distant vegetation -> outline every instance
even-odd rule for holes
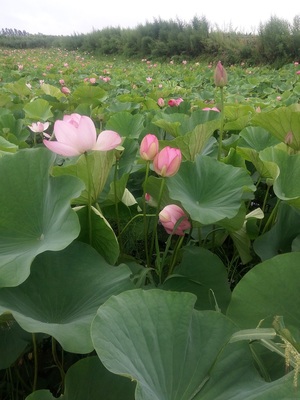
[[[1,29],[0,34],[0,47],[19,48],[58,47],[70,50],[78,50],[96,55],[102,55],[121,56],[129,58],[154,58],[163,60],[174,59],[206,59],[210,60],[221,59],[224,63],[231,64],[243,62],[251,64],[270,64],[275,67],[279,67],[290,61],[299,61],[300,55],[300,15],[296,15],[292,24],[285,20],[274,16],[267,22],[259,26],[256,33],[242,33],[230,28],[227,32],[211,26],[205,17],[194,17],[189,23],[183,22],[178,19],[168,21],[159,19],[139,25],[135,28],[110,27],[100,30],[95,30],[87,34],[75,34],[68,36],[52,36],[40,34],[32,34],[15,29]]]

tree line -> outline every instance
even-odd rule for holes
[[[267,63],[279,67],[288,62],[299,60],[300,56],[300,15],[296,15],[292,24],[285,20],[274,16],[265,23],[261,23],[256,33],[246,33],[230,28],[225,31],[211,25],[205,17],[196,16],[188,23],[184,22],[179,19],[173,20],[163,20],[159,18],[133,28],[109,27],[99,30],[94,30],[87,34],[74,34],[67,36],[52,36],[40,34],[32,34],[15,29],[2,29],[0,35],[0,46],[11,48],[57,47],[91,53],[97,55],[123,56],[129,58],[152,58],[164,60],[171,59],[221,59],[228,64],[243,62],[254,64]]]

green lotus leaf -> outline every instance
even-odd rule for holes
[[[280,148],[275,147],[271,147],[260,152],[260,158],[267,166],[274,181],[273,188],[275,193],[278,198],[300,209],[300,187],[299,183],[300,177],[300,154],[289,154]]]
[[[125,292],[111,298],[99,308],[92,325],[91,333],[96,352],[106,368],[117,375],[126,376],[137,382],[135,400],[241,400],[263,399],[269,400],[296,399],[298,394],[293,385],[293,374],[291,373],[275,382],[267,383],[261,378],[254,366],[252,357],[247,344],[243,342],[229,343],[231,336],[237,329],[235,325],[221,313],[214,311],[199,311],[194,309],[195,296],[189,293],[168,292],[155,289],[145,291],[139,289]]]
[[[32,335],[25,331],[18,325],[13,317],[10,313],[5,313],[0,316],[0,352],[1,356],[0,361],[0,370],[3,369],[9,368],[25,350],[28,345],[32,343]]]
[[[264,261],[282,253],[288,253],[293,251],[293,245],[294,241],[300,234],[300,211],[284,202],[280,202],[276,221],[269,231],[261,235],[254,241],[253,246],[254,250],[259,257]]]
[[[300,278],[300,252],[279,255],[253,267],[242,279],[237,285],[233,291],[232,298],[227,311],[227,315],[239,326],[243,329],[251,328],[255,328],[260,324],[261,327],[272,327],[275,316],[283,316],[286,326],[290,325],[295,327],[300,330],[299,286]]]
[[[243,169],[227,165],[207,156],[197,156],[194,163],[187,161],[182,163],[180,168],[176,175],[167,179],[167,186],[169,190],[169,194],[172,199],[180,201],[182,205],[189,214],[192,220],[197,221],[204,225],[213,224],[223,219],[235,217],[239,212],[245,196],[251,197],[255,188],[251,179],[247,172]]]
[[[237,152],[246,160],[252,162],[256,169],[262,177],[268,178],[271,176],[269,171],[264,162],[259,157],[260,152],[266,148],[274,146],[280,143],[278,139],[270,134],[268,131],[260,127],[251,126],[244,129],[240,132],[240,138],[237,144]]]
[[[52,110],[51,112],[51,107],[47,101],[43,99],[36,99],[24,105],[24,112],[25,110],[26,117],[34,121],[46,121],[52,117],[53,115]]]
[[[83,85],[78,85],[76,89],[72,92],[71,97],[71,101],[76,101],[76,103],[78,102],[82,104],[86,103],[93,106],[96,106],[102,103],[105,98],[107,97],[107,93],[104,89],[97,86],[88,85],[82,84]]]
[[[300,150],[300,112],[294,109],[294,107],[281,107],[274,110],[267,112],[261,113],[257,113],[252,119],[252,124],[257,125],[262,127],[268,131],[278,139],[282,142],[288,143],[291,148],[295,150]]]
[[[163,290],[168,290],[194,293],[197,297],[195,307],[200,310],[216,309],[225,312],[230,300],[231,294],[228,282],[228,278],[226,268],[218,257],[207,249],[196,247],[184,247],[183,258],[179,266],[175,268],[173,275],[169,276],[162,286]]]
[[[106,129],[114,130],[114,131],[118,132],[121,136],[129,138],[138,138],[144,128],[144,116],[140,114],[136,114],[132,115],[131,113],[124,111],[115,114],[109,118],[106,125]]]
[[[62,400],[134,400],[134,394],[135,384],[128,379],[111,373],[103,366],[97,356],[92,356],[80,360],[71,366],[66,373],[64,394],[59,397]],[[27,397],[26,400],[53,400],[55,399],[49,391],[43,390],[38,390]]]
[[[79,195],[83,187],[82,183],[78,179],[68,176],[56,178],[48,175],[55,157],[47,150],[42,148],[22,150],[15,154],[3,156],[0,160],[0,185],[2,193],[0,197],[0,287],[18,285],[28,277],[31,263],[36,255],[47,250],[61,250],[70,244],[79,234],[80,227],[77,215],[70,207],[71,199]]]
[[[85,155],[81,155],[75,162],[61,166],[52,168],[54,176],[69,175],[74,176],[82,180],[85,184],[86,189],[82,191],[81,195],[72,202],[78,205],[85,205],[89,204],[88,188],[90,187],[90,194],[92,203],[96,202],[100,193],[102,192],[114,161],[115,159],[114,151],[93,151]]]
[[[212,120],[198,125],[191,131],[182,136],[177,137],[171,141],[161,141],[164,145],[168,145],[172,147],[176,147],[180,148],[184,160],[194,161],[195,157],[200,154],[205,150],[205,147],[215,131],[217,130],[220,124],[219,120]]]
[[[88,208],[84,206],[82,207],[75,208],[79,217],[81,227],[81,231],[78,240],[91,244],[98,252],[109,264],[114,265],[119,257],[120,250],[118,241],[114,232],[112,228],[101,212],[91,206],[91,221],[89,221],[88,214]],[[92,226],[90,232],[89,228],[89,222]]]
[[[40,332],[48,334],[54,337],[66,351],[77,353],[88,353],[92,351],[93,347],[90,336],[90,324],[96,313],[98,307],[112,295],[134,287],[129,278],[131,273],[127,266],[123,265],[116,267],[111,266],[89,245],[79,242],[74,242],[63,251],[51,252],[45,252],[36,257],[31,268],[31,273],[27,280],[17,287],[0,289],[0,314],[8,311],[11,312],[18,324],[27,332]]]
[[[59,88],[56,87],[52,85],[45,83],[44,82],[41,86],[41,89],[45,94],[53,97],[59,99],[62,97],[64,97],[64,95]]]

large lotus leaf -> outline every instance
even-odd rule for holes
[[[112,228],[108,222],[102,214],[98,210],[91,206],[91,219],[89,219],[89,213],[87,207],[83,206],[75,209],[79,217],[80,222],[81,226],[81,231],[78,240],[91,244],[106,261],[111,265],[115,264],[119,256],[120,250],[118,241],[114,232]],[[92,225],[90,229],[88,228],[90,223]]]
[[[115,158],[114,151],[109,151],[105,152],[99,151],[92,151],[86,155],[82,155],[77,159],[75,163],[66,164],[65,166],[57,167],[53,167],[53,173],[55,176],[66,175],[71,175],[80,178],[85,184],[86,189],[81,194],[74,202],[77,205],[86,205],[89,203],[88,188],[90,193],[92,203],[95,203],[104,187]]]
[[[224,128],[227,131],[232,130],[239,131],[246,127],[249,123],[251,116],[254,112],[254,108],[249,105],[240,105],[242,104],[236,105],[227,105],[225,108],[225,113],[226,121]]]
[[[184,160],[194,161],[197,154],[201,154],[205,149],[205,147],[213,134],[218,128],[220,124],[220,120],[213,120],[202,124],[197,125],[192,131],[182,136],[177,137],[171,141],[167,141],[161,142],[165,145],[168,145],[172,147],[176,147],[180,148]]]
[[[106,368],[116,374],[126,376],[137,381],[135,400],[190,400],[194,399],[219,400],[252,400],[257,399],[282,400],[282,393],[289,395],[291,399],[296,399],[297,395],[292,382],[293,374],[273,383],[266,383],[259,375],[253,365],[253,361],[246,343],[239,342],[228,344],[229,339],[236,329],[235,325],[218,311],[198,311],[193,308],[195,297],[189,293],[167,292],[156,289],[145,291],[138,289],[112,297],[100,307],[92,325],[92,338],[97,353]]]
[[[264,261],[277,255],[293,251],[293,243],[300,234],[300,211],[288,205],[287,203],[281,202],[279,206],[276,221],[272,228],[264,234],[259,236],[254,242],[253,245],[254,250],[259,257]]]
[[[9,91],[9,92],[21,97],[26,96],[30,96],[32,95],[31,90],[27,87],[26,83],[29,81],[25,77],[17,80],[14,79],[13,82],[10,82],[5,85],[5,91]],[[12,72],[11,70],[10,75]]]
[[[110,129],[116,131],[122,136],[129,138],[138,138],[144,128],[144,116],[140,114],[136,114],[132,115],[131,113],[125,111],[123,112],[119,112],[111,116],[107,122],[106,129]]]
[[[187,161],[182,163],[180,168],[176,175],[167,179],[167,186],[169,190],[169,194],[172,199],[180,201],[184,208],[189,213],[192,220],[197,221],[204,225],[213,224],[225,218],[232,218],[236,216],[242,204],[246,191],[248,197],[255,188],[250,177],[244,169],[231,166],[220,162],[207,156],[197,156],[194,162]]]
[[[246,160],[252,162],[258,172],[259,172],[260,176],[267,178],[271,177],[269,170],[260,158],[259,153],[266,148],[277,145],[280,142],[266,130],[260,127],[251,126],[244,129],[240,132],[240,138],[237,144],[237,152]]]
[[[134,287],[129,278],[131,272],[127,266],[112,267],[92,248],[88,245],[80,242],[75,242],[60,252],[46,252],[37,256],[32,264],[31,273],[27,280],[17,287],[0,289],[0,313],[8,311],[12,313],[15,319],[23,329],[29,332],[41,332],[53,336],[62,346],[67,351],[77,353],[87,353],[93,350],[89,332],[91,322],[99,306],[111,296]]]
[[[172,136],[177,137],[184,134],[185,133],[187,133],[182,131],[182,125],[186,125],[187,121],[188,121],[188,117],[186,114],[182,114],[178,113],[174,114],[159,113],[153,120],[153,124],[161,128],[166,132]]]
[[[189,292],[194,293],[197,297],[195,308],[202,310],[217,309],[225,312],[230,300],[231,294],[228,282],[228,278],[226,268],[218,257],[207,249],[196,247],[186,247],[184,251],[182,260],[179,266],[174,270],[174,274],[169,277],[164,283],[162,289],[184,292]]]
[[[92,356],[80,360],[70,367],[66,374],[65,381],[64,394],[59,398],[62,400],[134,400],[134,396],[135,384],[128,379],[111,373],[104,367],[97,356]],[[26,398],[26,400],[54,400],[49,391],[40,390],[33,393]]]
[[[300,177],[300,154],[295,154],[291,155],[281,149],[282,148],[268,148],[261,152],[260,155],[261,160],[266,163],[274,181],[273,188],[274,188],[274,192],[279,199],[283,200],[300,209],[300,187],[299,183]]]
[[[10,313],[6,313],[0,316],[0,355],[1,353],[0,362],[0,370],[5,369],[11,366],[24,351],[27,346],[32,343],[32,335],[22,329],[16,322]]]
[[[34,121],[46,121],[52,117],[53,115],[52,110],[51,112],[51,107],[47,101],[43,99],[36,99],[30,102],[29,102],[24,106],[24,110],[27,118],[31,119]]]
[[[252,124],[257,125],[262,127],[268,131],[278,139],[283,142],[288,142],[290,147],[296,150],[300,150],[300,112],[295,110],[294,107],[281,107],[274,110],[267,112],[261,113],[257,113],[252,119]]]
[[[260,322],[262,327],[270,327],[273,321],[275,316],[282,316],[287,327],[290,325],[300,330],[300,311],[299,304],[300,282],[300,252],[279,255],[262,263],[257,265],[248,272],[237,285],[233,291],[232,298],[227,311],[227,315],[238,325],[243,329],[250,328],[256,328]]]
[[[5,139],[1,136],[0,137],[0,155],[3,152],[14,153],[18,150],[18,146],[12,143]]]
[[[83,85],[78,85],[76,89],[72,92],[71,97],[71,101],[75,101],[77,103],[75,104],[80,103],[82,104],[87,103],[87,104],[95,106],[101,104],[106,97],[107,97],[107,93],[104,89],[99,87],[99,86],[88,85],[82,84]]]
[[[79,180],[69,176],[55,178],[48,175],[55,157],[46,149],[38,148],[22,150],[13,155],[7,155],[0,158],[0,185],[1,189],[0,204],[0,287],[18,285],[28,277],[31,263],[36,255],[47,250],[61,250],[70,244],[79,234],[80,227],[77,215],[70,207],[71,199],[79,195],[83,187]]]

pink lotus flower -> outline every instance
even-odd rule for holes
[[[157,104],[160,106],[158,107],[163,107],[165,104],[165,102],[163,98],[159,98],[157,101]]]
[[[71,93],[70,89],[65,86],[64,85],[61,89],[61,92],[65,94],[70,94]]]
[[[168,146],[164,148],[159,152],[158,152],[153,161],[153,167],[155,172],[159,175],[163,177],[169,177],[175,175],[179,169],[182,159],[182,155],[180,149],[174,148]]]
[[[96,128],[91,118],[74,113],[74,114],[64,116],[63,120],[57,120],[54,125],[54,133],[57,141],[43,140],[43,142],[47,148],[57,154],[67,157],[77,156],[90,150],[107,151],[116,148],[121,142],[121,138],[118,133],[108,130],[101,132],[97,138]]]
[[[143,139],[140,146],[140,154],[142,159],[147,160],[153,160],[157,154],[159,150],[159,144],[158,140],[156,136],[152,134],[147,134]]]
[[[227,73],[222,64],[221,61],[219,61],[215,69],[214,76],[214,81],[216,86],[218,87],[222,87],[226,86],[228,81],[227,77]]]
[[[168,105],[172,107],[176,106],[178,107],[183,100],[182,98],[177,98],[179,99],[171,99],[168,101]]]
[[[175,234],[180,236],[184,236],[186,230],[191,229],[191,224],[188,219],[188,217],[182,209],[176,205],[172,204],[165,206],[159,214],[159,220],[162,224],[168,234]],[[181,220],[175,230],[176,225],[181,218]]]
[[[296,74],[299,75],[300,75],[300,70],[296,71]]]
[[[39,133],[44,132],[49,126],[49,122],[41,123],[43,122],[37,122],[35,123],[30,124],[32,125],[28,125],[32,132]]]

